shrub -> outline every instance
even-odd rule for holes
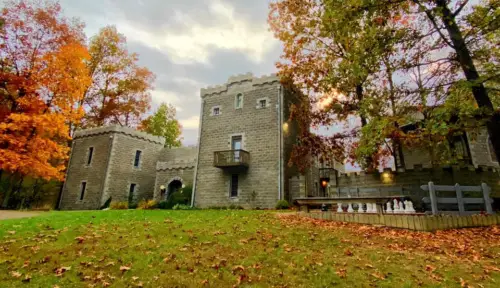
[[[105,208],[110,208],[110,205],[112,201],[112,197],[109,197],[107,201],[106,201],[102,207],[100,207],[100,210],[107,209]]]
[[[110,205],[110,209],[115,210],[124,210],[129,209],[129,203],[127,202],[111,202]]]
[[[186,205],[190,205],[191,201],[191,192],[189,187],[187,187],[180,191],[174,192],[173,194],[169,195],[168,199],[160,202],[158,205],[159,210],[160,209],[172,209],[175,205],[179,204]]]
[[[176,204],[173,208],[173,210],[193,210],[193,208],[191,206],[182,204]]]
[[[245,209],[243,207],[239,205],[232,204],[227,208],[230,210],[241,210]]]
[[[158,205],[158,202],[154,200],[143,200],[138,203],[138,207],[136,208],[143,210],[150,210],[157,209]]]
[[[279,210],[285,210],[290,208],[289,203],[285,200],[279,200],[276,205],[276,209]]]

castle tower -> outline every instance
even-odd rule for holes
[[[199,152],[196,166],[193,197],[193,204],[198,207],[225,206],[235,205],[247,208],[273,208],[280,199],[288,199],[288,179],[296,173],[293,168],[289,168],[287,164],[291,150],[296,138],[296,124],[287,122],[290,104],[299,100],[296,95],[283,89],[278,77],[273,75],[256,78],[249,72],[248,74],[233,76],[223,85],[201,89],[202,106],[200,119]]]
[[[107,126],[77,131],[74,136],[66,178],[59,207],[64,210],[83,210],[100,209],[110,197],[113,202],[131,201],[136,202],[142,199],[149,199],[153,198],[157,160],[160,153],[164,146],[164,138],[153,136],[146,133],[137,131],[131,128],[116,126]]]

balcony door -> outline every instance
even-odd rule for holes
[[[234,163],[235,162],[240,162],[240,151],[238,151],[242,149],[242,136],[233,136],[231,142],[231,150],[233,150]]]

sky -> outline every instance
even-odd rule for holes
[[[269,0],[91,0],[60,0],[65,16],[76,17],[86,23],[85,32],[89,38],[105,26],[114,25],[127,39],[129,51],[139,53],[139,64],[148,68],[156,74],[155,90],[152,92],[153,110],[163,102],[172,103],[177,109],[177,117],[183,127],[182,132],[183,144],[189,146],[197,144],[200,103],[199,93],[201,88],[225,83],[229,76],[250,72],[258,76],[277,72],[275,65],[281,53],[280,44],[268,29],[267,20]]]

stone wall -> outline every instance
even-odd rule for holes
[[[115,141],[111,155],[111,159],[108,173],[108,177],[101,202],[104,203],[111,197],[113,202],[129,201],[130,184],[136,184],[136,189],[134,199],[137,202],[144,199],[152,199],[154,194],[154,189],[157,160],[163,148],[163,143],[155,142],[141,138],[115,133]],[[141,158],[139,168],[133,167],[137,149],[141,151]]]
[[[164,185],[166,188],[174,180],[179,180],[183,185],[192,187],[193,183],[194,175],[194,163],[190,167],[169,169],[165,169],[157,170],[156,175],[156,182],[154,192],[154,199],[158,201],[166,200],[165,199],[161,199],[161,195],[160,186]],[[191,191],[188,192],[191,193]]]
[[[342,174],[338,176],[338,187],[368,187],[391,186],[401,186],[415,190],[420,190],[420,186],[426,184],[431,181],[438,185],[454,185],[457,183],[466,186],[475,186],[479,185],[483,182],[488,184],[492,189],[492,195],[500,196],[500,176],[498,171],[493,169],[470,169],[457,167],[448,169],[444,168],[413,170],[408,170],[404,172],[390,172],[389,174],[381,173],[358,173]]]
[[[73,140],[70,160],[68,168],[66,181],[64,185],[60,208],[63,210],[81,210],[96,209],[100,208],[102,192],[106,173],[106,169],[109,157],[109,153],[113,139],[111,134],[99,134],[92,137],[76,138]],[[84,199],[80,202],[81,184],[85,180],[87,184]],[[87,166],[89,147],[94,147],[94,150],[91,164]]]
[[[153,196],[157,160],[164,144],[164,139],[126,127],[114,126],[107,126],[96,128],[76,131],[73,141],[66,182],[64,186],[60,209],[66,210],[99,209],[111,196],[113,201],[128,201],[128,196],[130,189],[130,184],[136,184],[135,200],[152,198]],[[134,162],[136,150],[142,151],[140,164],[139,168],[134,168]],[[91,165],[87,165],[88,154],[90,146],[94,148]],[[83,200],[80,200],[81,186],[84,180],[87,184]]]
[[[279,120],[276,106],[278,99],[278,88],[280,84],[275,76],[255,78],[250,74],[234,76],[224,85],[201,90],[202,103],[201,119],[200,148],[195,196],[195,206],[200,207],[239,205],[249,208],[254,207],[269,208],[274,207],[278,199],[279,155]],[[250,153],[250,162],[248,170],[239,173],[239,184],[238,197],[230,198],[230,179],[233,172],[214,167],[214,151],[231,150],[231,135],[241,135],[243,139],[242,148]],[[235,108],[235,98],[238,93],[243,93],[243,106],[240,110]],[[259,108],[259,99],[267,99],[267,104],[265,108]],[[211,109],[216,106],[220,107],[220,115],[214,116]]]
[[[481,166],[491,167],[496,168],[500,167],[489,144],[489,137],[486,129],[479,129],[477,133],[467,132],[467,141],[469,148],[473,167],[477,168]],[[423,149],[413,148],[409,149],[403,146],[403,155],[406,169],[415,169],[416,166],[420,166],[424,168],[432,168],[431,156],[429,152]]]

